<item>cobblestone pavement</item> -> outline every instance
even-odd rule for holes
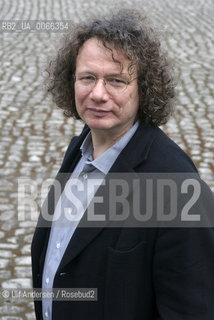
[[[1,61],[0,78],[1,109],[0,114],[0,172],[1,176],[0,197],[0,288],[31,288],[30,245],[34,228],[27,217],[23,221],[19,221],[17,207],[17,177],[28,177],[40,182],[46,177],[54,176],[61,162],[63,154],[71,136],[81,131],[82,124],[69,119],[64,119],[61,111],[57,110],[42,90],[42,71],[47,59],[54,51],[55,42],[62,35],[58,33],[33,33],[23,31],[19,33],[11,32],[0,32],[1,45],[0,50]],[[175,60],[178,72],[178,98],[175,117],[163,128],[192,158],[197,166],[202,177],[214,191],[214,165],[213,156],[214,134],[214,106],[213,102],[214,80],[214,50],[213,27],[214,5],[213,0],[149,0],[117,1],[117,6],[127,6],[140,8],[149,14],[161,33],[165,33],[164,44],[169,50],[170,56]],[[79,21],[92,14],[102,14],[114,8],[115,0],[102,1],[94,0],[66,0],[54,1],[50,0],[36,1],[22,0],[18,1],[2,0],[0,4],[0,11],[1,19],[14,20],[32,20],[51,19]],[[34,319],[33,304],[30,300],[18,301],[12,304],[5,299],[0,300],[0,320],[7,320]]]

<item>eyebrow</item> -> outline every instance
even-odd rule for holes
[[[127,73],[111,73],[105,76],[106,77],[116,77],[131,76]],[[79,75],[85,74],[89,74],[93,75],[97,77],[96,73],[95,73],[91,71],[85,71],[77,73]]]

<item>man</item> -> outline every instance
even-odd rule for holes
[[[181,320],[212,319],[214,312],[213,304],[214,236],[212,228],[161,228],[157,225],[134,227],[125,221],[117,226],[91,224],[86,213],[92,200],[108,197],[108,205],[104,207],[94,204],[93,217],[102,218],[106,212],[110,218],[114,207],[118,216],[131,203],[126,201],[134,194],[134,207],[138,189],[130,190],[120,209],[112,204],[109,198],[114,185],[110,180],[113,173],[122,178],[143,173],[178,174],[184,173],[197,176],[197,170],[187,155],[159,129],[158,125],[165,123],[171,113],[174,94],[174,84],[169,62],[160,49],[159,42],[143,17],[139,13],[132,11],[122,11],[110,18],[97,20],[75,27],[75,31],[68,36],[56,59],[50,65],[49,72],[50,76],[49,89],[59,107],[63,108],[66,114],[82,120],[86,124],[80,136],[72,139],[67,151],[58,176],[63,173],[67,176],[63,183],[63,189],[56,206],[52,205],[55,199],[51,190],[46,201],[50,205],[47,210],[54,217],[51,229],[38,224],[32,243],[33,288],[97,288],[97,301],[69,301],[45,299],[35,302],[36,319],[98,319]],[[140,188],[140,202],[145,203],[146,189]],[[88,186],[87,182],[91,177],[95,183]],[[111,188],[107,193],[103,185]],[[69,215],[75,218],[70,223]],[[131,216],[135,209],[132,205]]]

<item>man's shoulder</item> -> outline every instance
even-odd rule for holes
[[[89,131],[89,128],[86,126],[85,125],[80,135],[78,136],[74,136],[72,137],[70,142],[64,155],[64,156],[61,167],[59,171],[61,172],[63,171],[67,171],[68,173],[70,166],[71,162],[73,162],[74,158],[79,157],[80,157],[80,147],[85,137]]]
[[[65,153],[65,159],[71,152],[71,151],[75,149],[76,147],[79,148],[79,147],[82,143],[85,137],[89,131],[89,127],[85,125],[82,130],[80,134],[81,135],[75,136],[72,137],[70,142]]]
[[[174,141],[162,130],[157,127],[153,127],[155,128],[149,130],[153,131],[153,139],[151,144],[149,150],[147,158],[147,162],[145,162],[145,166],[156,172],[198,172],[192,160],[188,154]]]

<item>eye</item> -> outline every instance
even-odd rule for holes
[[[111,77],[113,78],[109,78],[106,80],[110,85],[115,86],[122,86],[126,85],[126,81],[124,79],[116,78]]]
[[[83,75],[79,77],[79,80],[84,81],[94,81],[95,79],[95,77],[91,75]]]

